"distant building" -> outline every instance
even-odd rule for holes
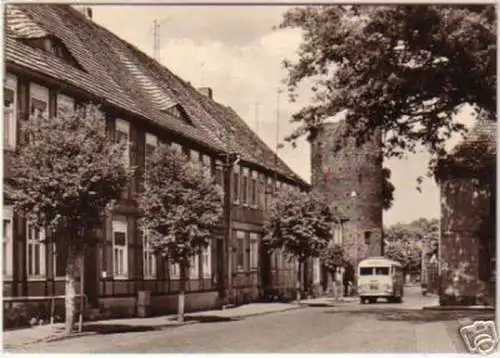
[[[495,304],[496,262],[496,162],[497,122],[480,120],[471,131],[465,141],[461,143],[444,159],[439,164],[435,175],[441,190],[441,228],[439,248],[440,290],[440,304],[451,305]]]
[[[287,185],[303,191],[309,186],[280,160],[232,109],[212,100],[212,89],[204,88],[199,91],[133,46],[91,20],[91,11],[60,4],[20,4],[5,6],[4,154],[3,253],[3,288],[4,308],[15,298],[38,297],[44,305],[50,303],[42,298],[64,294],[65,258],[55,245],[44,242],[45,230],[35,230],[20,214],[13,211],[10,194],[12,190],[10,166],[23,139],[19,124],[37,110],[53,117],[61,109],[72,109],[90,102],[98,103],[110,135],[127,139],[130,143],[128,164],[143,167],[151,146],[164,144],[184,153],[224,186],[229,205],[225,207],[227,222],[221,223],[219,235],[214,236],[208,249],[193,259],[187,285],[186,310],[193,310],[218,307],[221,301],[237,304],[257,300],[267,290],[273,290],[284,296],[295,288],[295,266],[286,262],[280,255],[274,255],[273,260],[261,250],[261,233],[269,195]],[[127,315],[135,313],[139,291],[151,293],[151,311],[161,312],[176,309],[175,298],[179,288],[179,271],[177,266],[166,262],[152,252],[137,225],[139,212],[132,196],[139,188],[137,178],[133,178],[126,197],[117,210],[108,217],[94,244],[90,245],[85,257],[85,293],[91,308]],[[240,161],[226,170],[223,165],[228,154],[238,153]]]
[[[312,188],[326,197],[334,209],[347,220],[342,224],[338,224],[331,230],[334,241],[344,246],[348,257],[354,266],[367,257],[383,255],[383,224],[382,220],[383,208],[383,179],[382,166],[383,162],[380,132],[375,134],[372,139],[360,146],[356,145],[355,138],[345,138],[346,125],[344,121],[333,123],[325,123],[310,137],[311,151]]]

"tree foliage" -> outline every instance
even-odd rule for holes
[[[15,210],[24,216],[31,225],[47,230],[53,234],[47,237],[56,242],[59,253],[66,256],[66,334],[70,334],[73,328],[74,314],[75,277],[77,276],[78,260],[84,254],[85,246],[94,238],[91,231],[102,227],[107,209],[112,208],[112,204],[120,199],[133,173],[124,167],[123,162],[124,143],[115,143],[106,135],[104,118],[100,116],[97,107],[89,105],[73,113],[59,113],[56,119],[36,114],[21,124],[21,132],[26,141],[19,147],[12,165],[13,202]]]
[[[383,208],[384,210],[388,210],[392,207],[394,199],[394,194],[395,188],[391,181],[390,182],[391,176],[391,171],[389,168],[385,167],[382,169],[383,181],[382,187],[383,203]]]
[[[106,207],[120,198],[133,172],[126,170],[122,162],[124,147],[124,143],[112,143],[106,135],[104,119],[99,117],[96,106],[89,106],[81,110],[51,118],[43,116],[32,116],[27,122],[21,122],[23,135],[28,140],[19,149],[12,167],[14,192],[13,197],[15,209],[22,213],[34,225],[57,232],[66,232],[74,234],[63,239],[74,240],[71,244],[76,244],[85,239],[82,231],[100,227]]]
[[[407,224],[398,223],[385,230],[384,235],[387,243],[385,247],[385,255],[389,258],[398,261],[403,265],[403,269],[408,272],[416,272],[420,271],[422,252],[432,251],[434,249],[431,244],[437,242],[439,238],[439,223],[438,219],[433,219],[429,220],[424,218],[419,219]]]
[[[314,129],[327,118],[344,112],[349,129],[345,135],[356,137],[361,144],[379,128],[384,132],[384,153],[386,157],[401,157],[408,152],[414,152],[418,143],[427,148],[433,159],[444,155],[444,142],[455,132],[465,133],[465,127],[453,117],[466,103],[493,121],[496,117],[496,17],[494,5],[395,5],[379,6],[353,5],[311,6],[292,9],[285,14],[280,28],[298,28],[304,31],[297,62],[285,61],[284,65],[288,72],[287,82],[292,101],[296,98],[298,86],[305,80],[312,81],[313,101],[294,115],[292,121],[301,124],[286,140],[292,141]]]
[[[323,266],[332,272],[336,269],[340,267],[346,268],[350,263],[346,257],[344,248],[340,245],[337,244],[330,246],[321,251],[320,256],[320,260]]]
[[[319,257],[321,251],[326,248],[331,238],[331,228],[336,219],[335,215],[323,198],[314,192],[302,192],[292,189],[283,189],[273,199],[270,204],[268,215],[264,225],[263,244],[270,250],[281,249],[287,254],[296,258],[301,262],[305,261],[308,257]]]
[[[216,232],[221,220],[223,211],[222,202],[222,189],[196,165],[188,160],[184,154],[178,153],[167,147],[160,147],[147,159],[144,180],[144,189],[138,197],[138,203],[143,215],[141,219],[141,224],[147,234],[149,242],[156,251],[184,268],[189,267],[190,258],[200,253],[202,249],[207,247]]]

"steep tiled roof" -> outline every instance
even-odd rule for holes
[[[86,91],[114,105],[209,148],[218,151],[236,151],[240,153],[243,161],[247,161],[271,170],[277,169],[280,174],[305,184],[281,159],[275,160],[274,153],[246,124],[233,110],[215,102],[175,75],[166,68],[114,34],[88,19],[81,13],[67,5],[43,4],[18,4],[6,6],[7,37],[6,42],[6,61],[50,76]],[[16,31],[23,27],[17,23],[23,23],[27,33],[57,37],[83,69],[77,69],[54,55],[28,46],[16,40]],[[175,112],[185,113],[188,117],[180,118]]]

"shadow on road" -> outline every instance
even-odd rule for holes
[[[203,315],[190,315],[185,317],[185,321],[187,322],[194,321],[200,323],[210,323],[229,322],[238,321],[239,319],[232,317],[213,316]]]
[[[381,321],[404,321],[410,323],[426,323],[444,321],[452,321],[464,318],[468,318],[474,320],[495,320],[495,312],[463,311],[436,311],[416,309],[390,308],[377,307],[372,309],[369,308],[361,310],[360,309],[344,310],[340,311],[336,310],[329,310],[324,312],[327,314],[347,314],[352,313],[359,317],[364,315],[368,315]]]
[[[159,330],[162,327],[148,326],[137,326],[117,324],[86,324],[84,330],[86,332],[90,332],[104,335],[109,334],[122,333],[139,332],[143,332]]]

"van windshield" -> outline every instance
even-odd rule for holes
[[[385,276],[389,275],[390,270],[389,267],[361,267],[359,272],[360,276],[369,276],[373,275],[380,276]]]

